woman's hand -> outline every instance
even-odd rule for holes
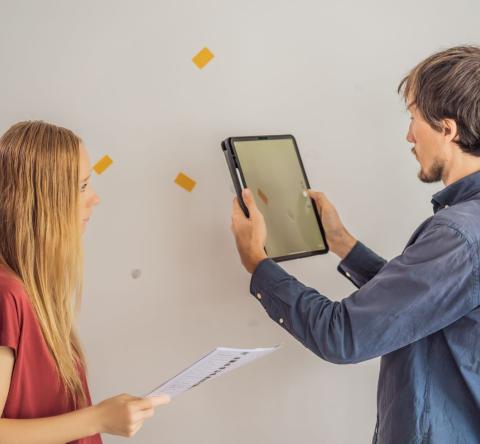
[[[342,259],[349,253],[357,241],[346,229],[341,220],[336,209],[333,205],[327,198],[325,194],[321,192],[309,190],[308,192],[310,197],[314,200],[319,213],[326,236],[327,243],[331,251]]]
[[[135,435],[142,426],[145,420],[153,416],[155,407],[169,403],[170,399],[168,395],[162,395],[157,397],[147,398],[140,398],[124,394],[103,401],[95,406],[97,415],[100,433],[105,433],[127,437],[131,437]]]
[[[0,444],[14,443],[19,444],[45,444],[70,442],[100,433],[106,433],[128,437],[133,436],[142,426],[145,419],[153,416],[155,406],[169,403],[170,399],[167,395],[149,398],[140,398],[127,395],[121,395],[106,400],[94,406],[87,407],[56,416],[28,419],[10,419],[0,418]]]

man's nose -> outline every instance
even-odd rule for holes
[[[415,139],[411,130],[411,128],[409,128],[406,138],[407,141],[412,144],[415,144]]]

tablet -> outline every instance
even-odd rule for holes
[[[314,202],[306,193],[310,187],[295,139],[292,135],[268,136],[231,137],[222,142],[222,146],[240,204],[245,214],[249,217],[248,211],[241,197],[242,188],[248,187],[251,191],[258,207],[264,216],[267,228],[266,254],[276,262],[327,253],[328,249],[322,224]]]

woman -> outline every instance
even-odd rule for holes
[[[85,374],[85,360],[74,326],[82,288],[82,254],[81,235],[99,199],[90,184],[90,164],[87,152],[78,137],[69,130],[39,121],[19,123],[10,128],[0,139],[0,444],[101,443],[100,432],[132,437],[142,425],[144,420],[153,415],[155,406],[169,402],[167,396],[150,399],[121,395],[92,406]]]

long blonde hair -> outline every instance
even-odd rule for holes
[[[15,124],[0,139],[0,263],[10,269],[23,284],[36,314],[45,340],[58,369],[58,374],[66,391],[75,403],[84,404],[85,395],[79,368],[86,364],[74,327],[76,312],[80,304],[82,287],[83,259],[79,213],[79,174],[80,138],[69,130],[40,121],[29,121]]]

